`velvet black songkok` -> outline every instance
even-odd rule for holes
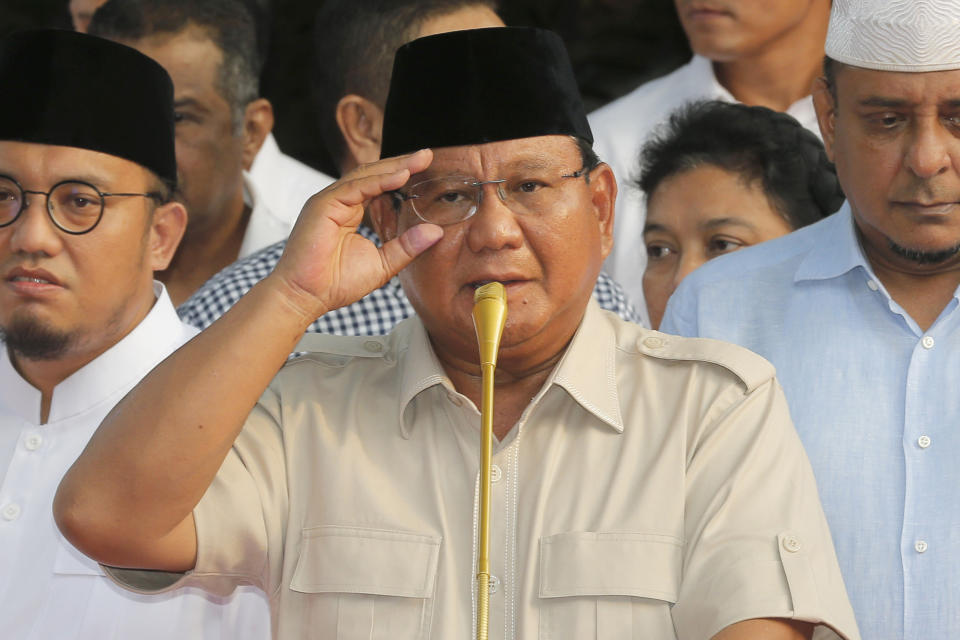
[[[518,27],[502,27],[450,32],[417,39],[398,49],[395,57],[390,89],[385,108],[381,155],[385,158],[427,148],[468,145],[553,134],[576,136],[592,143],[593,139],[566,49],[558,35],[541,29]]]
[[[0,39],[0,91],[4,92],[0,105],[0,140],[60,145],[97,151],[133,161],[173,184],[177,183],[174,143],[173,86],[170,77],[158,63],[129,47],[93,36],[67,31],[46,29],[18,32]]]

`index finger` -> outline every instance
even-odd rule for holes
[[[393,173],[405,169],[409,171],[410,175],[423,171],[431,164],[433,157],[432,149],[422,149],[413,153],[384,159],[357,167],[343,176],[343,180],[352,180],[375,174]]]

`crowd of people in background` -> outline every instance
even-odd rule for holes
[[[943,639],[960,636],[960,393],[960,129],[960,0],[673,0],[692,59],[588,113],[562,38],[545,29],[510,24],[497,0],[326,0],[317,3],[308,50],[298,51],[324,166],[293,157],[274,133],[283,118],[260,87],[277,13],[269,0],[68,0],[73,31],[41,26],[0,36],[0,82],[15,99],[0,102],[0,609],[14,638],[444,638],[475,634],[480,382],[471,306],[476,289],[495,280],[505,285],[509,311],[497,374],[494,440],[491,638]]]

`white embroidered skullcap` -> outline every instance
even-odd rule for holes
[[[960,0],[833,0],[825,49],[827,55],[837,61],[862,68],[891,71],[919,72],[960,69]]]

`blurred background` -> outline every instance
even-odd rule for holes
[[[646,81],[664,74],[685,63],[691,55],[671,0],[500,0],[500,14],[508,25],[545,27],[558,32],[566,41],[588,111],[595,109]],[[262,94],[273,103],[276,116],[275,135],[283,151],[328,174],[335,174],[332,162],[323,152],[317,127],[311,112],[309,84],[310,80],[311,30],[314,15],[322,0],[246,0],[252,3],[269,33],[268,52],[261,84]],[[66,0],[0,0],[0,34],[31,27],[71,28]]]

